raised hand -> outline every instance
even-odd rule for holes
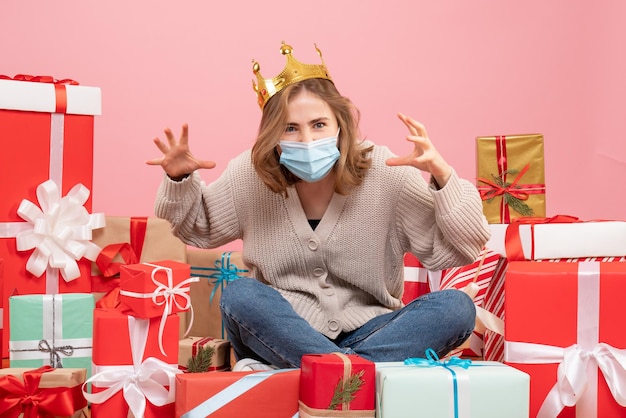
[[[182,131],[180,136],[180,140],[177,141],[170,129],[166,128],[164,132],[167,139],[167,144],[162,141],[156,136],[153,141],[159,150],[163,153],[163,157],[145,161],[149,165],[160,165],[163,169],[170,177],[174,178],[189,174],[198,169],[213,169],[216,165],[214,161],[200,160],[196,159],[191,153],[188,142],[188,126],[185,122],[182,127]]]
[[[409,154],[404,156],[391,158],[386,161],[387,165],[392,166],[408,165],[430,173],[435,179],[440,187],[443,187],[447,182],[452,172],[451,168],[446,162],[436,149],[429,138],[425,127],[419,122],[401,113],[397,113],[399,118],[407,127],[410,133],[405,139],[414,144],[414,150]]]

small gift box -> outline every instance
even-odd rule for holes
[[[348,355],[340,353],[332,353],[330,354],[312,354],[304,355],[301,360],[301,371],[299,401],[299,409],[300,417],[337,417],[341,416],[356,417],[374,417],[375,401],[375,363],[356,355]]]
[[[228,340],[220,339],[215,339],[211,337],[196,337],[190,336],[179,341],[179,368],[185,372],[194,372],[225,371],[230,369],[230,344]],[[199,353],[208,358],[199,358]],[[207,351],[206,355],[201,351]],[[193,364],[193,367],[188,367]]]
[[[238,252],[213,250],[187,249],[187,262],[191,267],[191,274],[195,277],[199,277],[200,281],[190,284],[191,303],[194,311],[194,320],[189,331],[189,335],[202,335],[217,338],[226,339],[226,333],[223,326],[219,305],[222,289],[230,282],[248,274],[242,259],[242,253]],[[188,320],[192,319],[188,315]]]
[[[470,418],[528,418],[529,389],[530,381],[528,374],[498,362],[480,361],[455,358],[443,361],[436,358],[436,353],[427,354],[427,359],[408,359],[403,362],[387,362],[376,363],[376,417],[381,418],[404,418],[408,416],[421,416],[431,418],[465,417]]]
[[[189,293],[190,289],[189,284],[199,279],[190,277],[190,266],[187,264],[169,260],[150,263],[145,263],[122,266],[120,270],[120,307],[124,313],[144,319],[165,316],[175,313],[188,310],[191,306]]]
[[[620,388],[626,375],[626,362],[623,355],[626,349],[626,336],[623,325],[625,316],[623,295],[626,291],[626,263],[589,261],[573,262],[524,262],[510,262],[506,277],[505,363],[531,375],[530,396],[530,413],[532,417],[573,417],[598,418],[626,416],[626,397]]]
[[[48,365],[55,367],[85,368],[89,377],[92,363],[92,344],[94,299],[92,294],[57,294],[55,295],[30,295],[12,296],[9,300],[9,309],[11,313],[11,325],[9,339],[9,355],[11,367],[23,367],[37,368],[43,365]]]
[[[507,223],[516,218],[532,216],[543,218],[546,214],[544,152],[544,140],[542,134],[523,134],[521,135],[493,136],[481,136],[476,138],[477,174],[477,186],[483,201],[483,211],[489,223]]]
[[[156,418],[174,416],[174,376],[183,372],[178,369],[178,335],[179,317],[175,314],[169,316],[163,326],[159,318],[147,319],[136,318],[111,309],[94,309],[94,329],[93,376],[86,381],[92,385],[91,394],[83,388],[83,394],[90,403],[93,417],[125,417],[131,411],[135,417]]]
[[[253,416],[257,418],[295,417],[298,411],[298,396],[300,373],[300,369],[281,369],[272,371],[254,372],[198,373],[184,373],[176,376],[176,389],[175,416],[189,418],[225,418]]]
[[[16,237],[35,226],[20,215],[21,201],[37,202],[42,195],[41,210],[46,215],[39,218],[38,232],[44,231],[43,218],[54,219],[67,214],[67,210],[58,210],[53,214],[46,209],[54,209],[59,196],[67,196],[76,185],[85,187],[78,194],[86,212],[91,212],[91,196],[83,190],[92,190],[94,117],[101,114],[101,92],[99,87],[83,86],[72,80],[59,80],[52,77],[20,75],[9,77],[0,75],[0,127],[3,137],[16,139],[3,141],[3,148],[0,154],[0,177],[4,179],[0,184],[0,258],[5,259],[5,271],[12,274],[5,276],[2,298],[6,307],[10,296],[14,294],[57,293],[87,293],[91,291],[89,276],[90,261],[87,257],[64,265],[72,268],[71,280],[62,280],[57,267],[41,271],[42,257],[63,247],[65,255],[78,256],[83,250],[68,241],[68,229],[58,231],[57,240],[48,240],[45,246],[41,245],[42,252],[21,251],[16,244]],[[46,190],[40,190],[40,185],[51,180],[58,189],[58,193],[50,193]],[[5,334],[1,356],[8,357],[8,339]],[[9,327],[9,310],[5,308],[4,317],[5,332]],[[81,218],[68,218],[75,222]]]
[[[88,417],[87,402],[82,393],[81,388],[86,378],[86,370],[78,368],[53,368],[47,365],[37,369],[21,368],[0,369],[0,417],[53,417],[57,418],[66,417],[77,418]]]

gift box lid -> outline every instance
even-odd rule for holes
[[[0,79],[0,109],[38,112],[55,113],[57,106],[57,96],[55,84],[48,82],[32,82],[28,81]],[[66,94],[67,104],[65,113],[79,115],[101,115],[101,89],[97,87],[63,84]]]

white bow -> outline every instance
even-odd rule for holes
[[[133,366],[95,366],[94,368],[100,371],[87,380],[83,386],[83,393],[87,401],[98,404],[106,401],[122,389],[124,398],[129,407],[129,411],[136,418],[143,418],[146,408],[146,399],[156,406],[162,406],[174,402],[175,398],[175,375],[183,372],[175,365],[171,365],[153,357],[148,358],[142,361],[147,340],[150,320],[128,316],[128,327],[130,336]],[[90,394],[85,391],[86,384],[92,382],[98,387],[106,387],[104,391]]]
[[[59,269],[65,281],[71,281],[81,276],[78,265],[75,261],[84,257],[94,262],[101,249],[91,242],[93,229],[102,228],[105,224],[104,213],[90,214],[83,205],[89,197],[90,191],[81,184],[75,185],[66,196],[62,198],[58,185],[52,180],[48,180],[38,186],[36,191],[39,207],[26,199],[21,202],[17,212],[19,216],[31,225],[24,228],[16,236],[16,246],[18,251],[34,250],[27,262],[26,269],[38,278],[47,270]]]

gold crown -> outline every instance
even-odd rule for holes
[[[283,41],[280,50],[281,54],[286,56],[287,61],[283,70],[275,77],[271,79],[264,79],[260,72],[260,64],[253,59],[253,72],[257,78],[257,82],[252,81],[254,91],[257,93],[258,103],[262,110],[269,99],[287,86],[306,79],[317,78],[332,80],[327,70],[320,50],[315,43],[315,48],[322,61],[322,65],[308,64],[302,63],[295,59],[292,54],[293,49]]]

